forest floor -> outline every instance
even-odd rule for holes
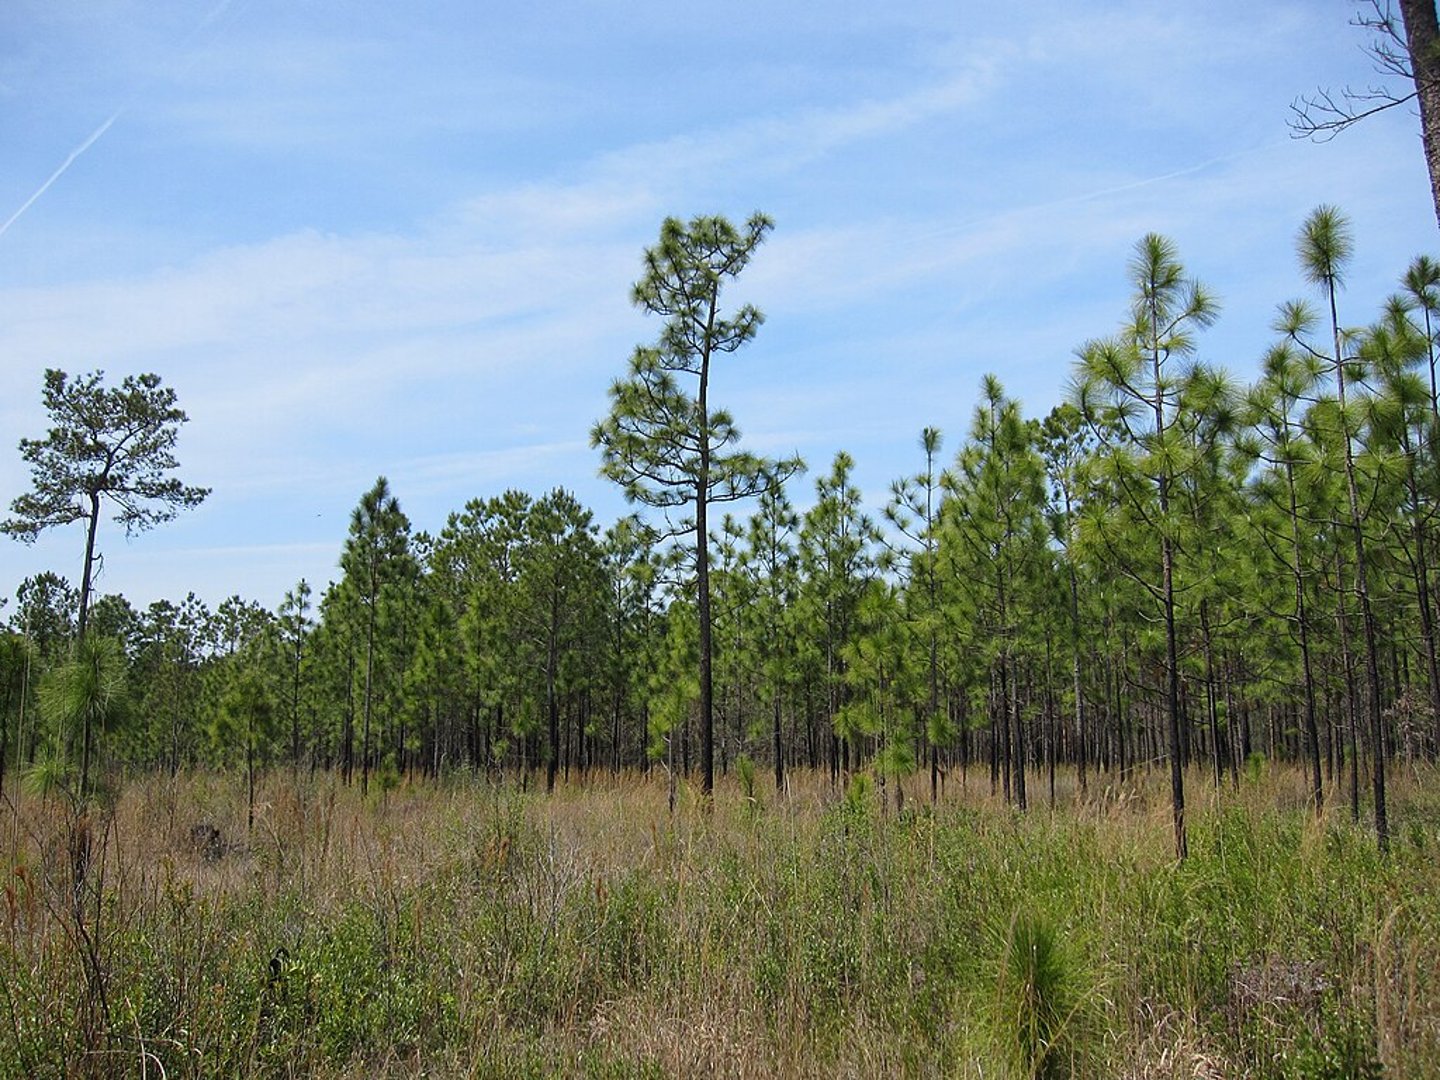
[[[709,807],[684,783],[671,813],[664,774],[588,777],[553,794],[469,777],[361,794],[329,777],[266,776],[249,830],[244,777],[212,774],[132,778],[106,808],[79,817],[63,798],[7,794],[0,816],[6,913],[0,947],[0,1076],[250,1076],[1343,1077],[1440,1075],[1440,771],[1405,765],[1392,780],[1392,851],[1382,856],[1366,823],[1353,824],[1343,798],[1316,819],[1297,771],[1263,768],[1218,790],[1198,770],[1190,775],[1190,858],[1175,862],[1166,772],[1118,783],[1101,775],[1079,800],[1073,774],[1062,775],[1053,811],[1037,776],[1025,814],[991,794],[988,773],[953,774],[938,806],[918,777],[901,813],[864,784],[838,790],[822,775],[796,775],[785,797],[757,782],[751,798],[727,777]]]

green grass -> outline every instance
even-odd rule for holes
[[[0,1076],[686,1076],[1263,1077],[1426,1076],[1440,1055],[1440,776],[1425,770],[1397,780],[1390,856],[1340,810],[1317,820],[1305,813],[1301,778],[1273,768],[1263,778],[1217,795],[1192,778],[1191,859],[1176,866],[1161,781],[1022,816],[973,788],[932,808],[913,792],[899,818],[864,784],[832,791],[824,777],[799,777],[787,799],[757,785],[722,784],[710,810],[687,788],[672,818],[663,780],[601,778],[545,796],[468,780],[400,787],[365,800],[326,777],[297,786],[282,772],[265,780],[255,830],[246,836],[243,780],[212,775],[130,781],[109,816],[91,824],[96,860],[76,908],[65,805],[28,797],[17,819],[0,814],[6,901],[0,945]]]

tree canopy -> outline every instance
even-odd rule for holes
[[[171,520],[182,510],[200,505],[210,490],[186,485],[171,474],[180,464],[174,453],[180,427],[189,418],[176,404],[176,393],[152,373],[126,377],[119,388],[104,386],[104,372],[96,371],[73,379],[62,370],[48,369],[42,399],[52,425],[44,439],[21,438],[20,455],[31,465],[33,490],[13,500],[11,518],[0,524],[0,529],[23,542],[32,542],[46,529],[82,521],[87,525],[78,618],[79,633],[85,633],[96,555],[96,532],[104,502],[115,507],[115,519],[129,535]]]

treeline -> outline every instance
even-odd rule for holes
[[[1440,748],[1440,682],[1432,556],[1437,553],[1440,265],[1420,257],[1369,324],[1353,329],[1342,288],[1351,242],[1343,217],[1324,207],[1306,220],[1298,247],[1312,299],[1282,304],[1256,383],[1246,386],[1194,356],[1217,305],[1160,236],[1142,239],[1128,268],[1135,295],[1117,331],[1080,347],[1067,402],[1034,419],[991,376],[953,453],[937,428],[921,432],[913,475],[895,480],[879,516],[868,515],[843,451],[811,483],[795,477],[708,527],[716,754],[719,771],[767,769],[780,787],[790,766],[870,773],[898,803],[907,775],[932,796],[972,765],[1019,806],[1055,795],[1057,766],[1073,767],[1079,788],[1138,767],[1203,765],[1221,785],[1259,756],[1304,763],[1318,799],[1339,789],[1358,816],[1368,803],[1384,828],[1383,762]],[[0,654],[0,756],[63,783],[87,709],[100,761],[144,769],[210,764],[332,769],[363,787],[458,769],[521,771],[546,785],[595,770],[697,767],[699,666],[692,544],[632,516],[602,530],[572,494],[508,492],[470,502],[433,535],[415,531],[383,477],[357,503],[340,559],[341,578],[318,596],[302,580],[274,612],[234,597],[212,611],[192,596],[138,610],[116,595],[95,601],[82,649],[74,648],[77,591],[52,573],[22,583]]]

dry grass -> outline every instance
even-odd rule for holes
[[[1060,942],[1060,977],[1080,1000],[1063,1070],[1077,1075],[1142,1077],[1424,1075],[1440,1057],[1440,776],[1424,768],[1396,778],[1396,851],[1383,859],[1341,803],[1317,821],[1305,812],[1304,777],[1283,768],[1216,790],[1199,771],[1191,777],[1192,859],[1174,865],[1164,776],[1139,775],[1123,786],[1096,780],[1079,804],[1072,775],[1059,778],[1054,812],[1036,778],[1030,814],[1017,814],[992,795],[984,773],[952,777],[940,807],[927,806],[928,783],[914,780],[901,817],[879,803],[852,807],[823,775],[795,775],[784,797],[762,787],[754,803],[723,783],[709,807],[684,783],[672,817],[663,773],[593,777],[550,796],[471,779],[401,786],[367,801],[332,778],[266,777],[253,831],[247,832],[243,780],[210,774],[132,780],[109,810],[81,821],[63,801],[28,799],[7,819],[6,921],[0,969],[0,1073],[7,1075],[197,1075],[968,1076],[1024,1075],[1006,1059],[1003,940],[1018,910],[1039,912]],[[73,850],[87,828],[92,860],[78,873]]]

